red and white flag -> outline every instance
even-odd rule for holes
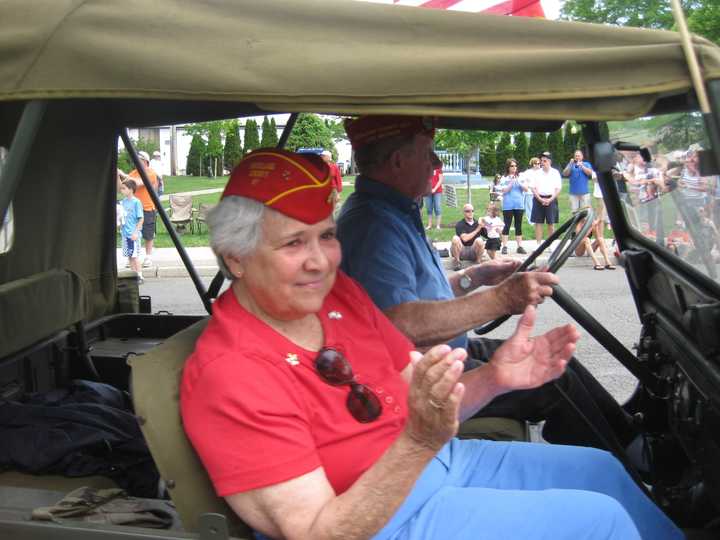
[[[546,18],[546,15],[542,0],[369,0],[369,1],[381,3],[391,3],[401,5],[438,9],[452,10],[470,12],[483,12],[501,15],[520,16],[524,16]]]

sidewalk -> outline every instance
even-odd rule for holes
[[[179,254],[175,248],[155,248],[152,255],[152,267],[142,269],[144,278],[156,278],[187,277],[188,273],[182,262]],[[186,251],[200,277],[213,277],[218,271],[216,259],[210,247],[187,247]],[[592,267],[591,259],[587,256],[569,258],[564,265],[572,267],[587,267],[590,271]],[[517,243],[513,241],[508,241],[508,255],[498,257],[523,261],[526,256],[516,254]],[[122,254],[122,250],[117,248],[118,271],[125,270],[126,259]],[[524,241],[523,245],[530,254],[537,245],[535,241]],[[435,246],[438,250],[449,249],[451,242],[435,242]],[[441,258],[448,273],[452,272],[451,267],[451,258]],[[547,252],[536,261],[541,264],[548,259]],[[606,240],[610,249],[610,241]],[[613,256],[613,264],[617,264]]]

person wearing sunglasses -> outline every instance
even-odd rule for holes
[[[617,461],[606,453],[586,448],[454,439],[459,423],[500,393],[541,384],[560,375],[580,335],[570,324],[531,338],[536,312],[528,306],[512,338],[495,353],[492,363],[463,374],[464,350],[440,345],[420,355],[409,340],[392,325],[357,283],[338,270],[341,254],[332,214],[334,201],[328,167],[316,156],[262,149],[249,154],[234,170],[219,204],[208,217],[212,248],[232,286],[215,301],[211,319],[184,367],[181,388],[182,423],[217,492],[243,520],[263,537],[297,539],[382,539],[479,538],[583,537],[588,529],[601,538],[651,538],[675,538],[672,525],[638,489]]]

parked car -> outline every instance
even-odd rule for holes
[[[696,538],[718,538],[720,527],[720,291],[714,235],[684,194],[683,172],[667,169],[668,184],[646,200],[620,190],[613,173],[620,152],[649,151],[617,140],[631,126],[624,121],[661,117],[680,126],[720,121],[720,49],[700,37],[692,41],[712,109],[701,115],[677,33],[407,8],[355,2],[177,2],[173,0],[106,2],[5,0],[0,7],[0,146],[6,149],[0,180],[0,212],[13,226],[0,257],[0,395],[5,402],[22,400],[37,393],[68,389],[77,378],[104,382],[132,398],[134,411],[162,480],[156,503],[168,492],[180,518],[169,531],[67,520],[43,522],[29,520],[33,508],[47,506],[79,485],[114,486],[107,478],[75,478],[10,470],[0,473],[0,538],[22,539],[94,538],[163,539],[253,537],[248,528],[215,495],[203,469],[183,433],[177,406],[178,374],[207,318],[151,313],[151,299],[141,297],[133,277],[118,277],[115,244],[115,205],[117,140],[128,126],[142,127],[279,113],[317,112],[344,115],[392,113],[434,115],[442,128],[553,132],[569,119],[582,125],[590,161],[596,165],[600,186],[642,329],[635,352],[625,348],[591,315],[558,288],[555,297],[572,317],[598,339],[638,380],[637,390],[625,406],[635,417],[652,450],[643,478],[658,503],[681,527],[699,529]],[[208,290],[192,271],[192,280],[208,311],[223,282],[219,275]],[[706,132],[706,163],[720,163],[720,142]],[[688,250],[671,250],[667,239],[677,226]],[[603,138],[602,121],[610,121],[610,140]],[[583,66],[580,79],[567,65]],[[452,52],[438,61],[438,46]],[[717,212],[717,186],[709,194]]]

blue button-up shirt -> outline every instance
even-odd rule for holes
[[[384,310],[397,305],[410,302],[453,299],[454,296],[437,253],[426,237],[417,202],[403,195],[386,185],[365,176],[360,176],[356,178],[355,191],[344,204],[338,220],[338,237],[342,246],[342,269],[362,285],[379,308]],[[449,342],[452,347],[466,347],[467,339],[465,333]]]

